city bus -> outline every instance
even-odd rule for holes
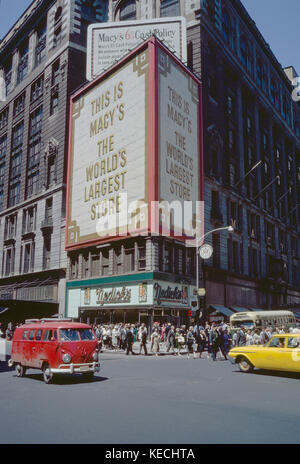
[[[286,328],[296,325],[296,319],[294,313],[290,311],[285,311],[281,310],[275,311],[267,311],[261,311],[241,312],[234,314],[230,316],[230,324],[231,328],[245,327],[250,329],[252,328],[279,327],[283,326]]]

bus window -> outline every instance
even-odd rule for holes
[[[38,330],[37,331],[36,335],[35,340],[40,341],[42,337],[42,330],[40,329]]]
[[[29,340],[33,340],[34,338],[35,330],[33,329],[34,330],[30,330],[29,337],[28,338]]]
[[[26,340],[27,339],[28,331],[29,330],[24,330],[22,337],[22,340]]]

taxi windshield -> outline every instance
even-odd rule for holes
[[[60,340],[63,341],[73,341],[71,342],[83,340],[81,341],[95,340],[95,338],[91,329],[60,329]]]

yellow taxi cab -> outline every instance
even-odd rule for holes
[[[240,370],[245,373],[250,372],[255,368],[274,370],[296,372],[300,372],[300,334],[290,334],[275,334],[266,345],[256,345],[236,347],[230,350],[229,355],[230,361],[234,364],[238,364]]]

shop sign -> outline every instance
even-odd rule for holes
[[[107,304],[130,303],[131,301],[131,289],[124,287],[120,290],[115,289],[117,288],[113,288],[109,291],[106,290],[102,288],[97,288],[96,291],[97,299],[96,303],[102,305]]]
[[[154,285],[154,301],[160,305],[166,303],[171,303],[183,305],[188,305],[188,286],[184,285],[180,286],[175,286],[171,284],[166,286],[157,282]]]

